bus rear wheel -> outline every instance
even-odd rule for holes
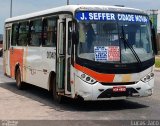
[[[18,89],[21,90],[23,89],[24,85],[24,84],[21,80],[21,73],[19,67],[16,71],[16,84]]]

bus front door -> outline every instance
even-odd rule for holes
[[[58,35],[57,52],[57,59],[56,78],[57,91],[64,94],[69,95],[71,91],[70,84],[70,63],[71,57],[71,31],[70,33],[72,25],[71,20],[73,19],[67,18],[65,19],[59,19],[58,22]]]

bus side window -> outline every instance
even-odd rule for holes
[[[42,20],[40,19],[32,21],[30,23],[30,38],[29,45],[32,46],[40,46],[42,42]]]
[[[20,23],[19,28],[19,37],[17,45],[22,46],[26,46],[27,45],[28,37],[29,27],[29,23],[27,22],[22,22],[24,23]]]
[[[43,44],[42,42],[43,46],[48,47],[55,47],[56,46],[57,38],[57,22],[55,17],[51,17],[53,18],[48,18],[43,20],[43,32],[44,30],[43,35]]]
[[[11,44],[12,46],[16,46],[18,39],[18,38],[19,24],[17,23],[15,24],[13,24],[12,27],[12,39]]]

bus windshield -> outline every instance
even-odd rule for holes
[[[134,54],[130,48],[125,44],[124,40],[133,48],[136,53],[136,54],[142,62],[150,59],[153,57],[153,53],[151,40],[151,36],[150,25],[149,20],[147,16],[128,14],[110,14],[110,17],[103,17],[103,13],[97,13],[96,17],[95,18],[93,13],[89,14],[87,14],[91,17],[88,17],[86,13],[81,14],[81,21],[80,19],[79,12],[77,17],[79,20],[78,27],[79,41],[77,53],[79,58],[81,58],[99,62],[108,62],[133,63],[137,62],[137,60]],[[109,16],[109,13],[105,13],[106,15],[108,14]],[[90,15],[93,14],[92,16]],[[99,17],[97,16],[100,15]]]

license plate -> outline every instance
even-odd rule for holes
[[[125,92],[126,91],[126,87],[124,86],[120,86],[118,87],[113,87],[113,92]]]

